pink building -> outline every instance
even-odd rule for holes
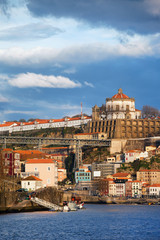
[[[53,186],[57,186],[58,175],[58,171],[57,164],[53,159],[28,159],[25,164],[25,172],[36,172],[38,175],[41,180],[42,178],[42,186],[44,187]]]

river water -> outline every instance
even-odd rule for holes
[[[87,204],[85,210],[80,210],[76,212],[69,212],[65,213],[61,212],[56,213],[54,212],[41,212],[21,213],[0,215],[0,240],[120,240],[156,240],[160,240],[160,206],[136,205],[95,205]]]

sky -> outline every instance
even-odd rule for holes
[[[136,108],[141,110],[144,105],[148,105],[160,109],[159,103],[160,95],[160,0],[66,0],[0,0],[0,96],[0,122],[34,118],[47,119],[57,119],[66,116],[73,116],[81,113],[81,101],[83,106],[83,112],[90,115],[92,111],[92,107],[96,104],[100,106],[105,103],[105,99],[114,96],[120,87],[127,96],[135,98]]]

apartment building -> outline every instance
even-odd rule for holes
[[[145,182],[151,185],[154,184],[160,184],[160,170],[148,169],[150,170],[146,169],[143,169],[145,170],[139,170],[137,173],[137,180],[144,182]]]

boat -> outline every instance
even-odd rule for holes
[[[69,212],[70,210],[70,209],[66,204],[63,208],[63,212]]]
[[[69,203],[68,201],[68,206],[71,212],[72,211],[77,211],[78,208],[75,202],[74,201],[70,201]]]
[[[82,203],[77,204],[78,209],[83,209],[84,207],[84,202]]]

